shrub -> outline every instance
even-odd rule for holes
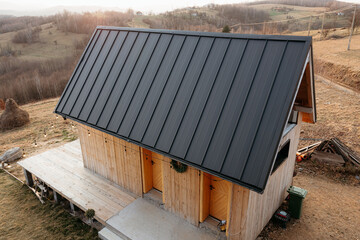
[[[229,26],[227,25],[225,25],[222,30],[223,33],[230,33],[231,30]]]
[[[41,31],[41,27],[36,27],[34,28],[28,28],[24,30],[19,31],[13,36],[12,41],[14,43],[26,43],[30,44],[39,41],[39,32]]]

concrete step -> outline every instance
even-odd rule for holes
[[[177,240],[189,239],[196,240],[214,240],[219,239],[219,236],[200,228],[194,226],[182,219],[150,203],[144,199],[138,198],[122,210],[116,215],[106,221],[106,227],[114,233],[126,239],[139,240],[170,240],[168,239]]]
[[[105,240],[128,240],[125,238],[123,238],[118,235],[109,229],[109,228],[106,227],[102,229],[102,230],[98,232],[98,234],[100,238],[100,239]]]

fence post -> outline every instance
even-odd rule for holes
[[[353,18],[352,23],[351,30],[349,38],[349,42],[348,45],[347,50],[351,50],[350,49],[351,40],[354,28],[354,25],[356,13],[356,6],[355,4]]]
[[[325,17],[325,13],[324,11],[322,22],[321,32],[320,36],[320,40],[322,40],[323,30]]]
[[[309,20],[308,27],[308,37],[310,35],[310,31],[311,25],[312,17],[311,15]]]
[[[265,21],[263,24],[263,33],[265,36],[266,25]]]

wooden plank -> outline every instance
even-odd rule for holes
[[[255,192],[244,189],[234,183],[231,203],[231,207],[228,230],[228,239],[255,239],[260,233],[265,226],[282,203],[287,194],[286,190],[291,185],[292,181],[296,155],[299,138],[301,118],[303,113],[299,113],[298,120],[298,125],[295,127],[281,139],[280,146],[289,140],[290,142],[289,156],[269,178],[266,188],[263,194],[259,194]]]
[[[61,195],[80,208],[85,211],[90,208],[94,209],[96,214],[95,218],[99,221],[104,224],[106,220],[117,213],[134,200],[136,199],[122,190],[114,184],[102,177],[95,174],[83,167],[81,160],[81,155],[77,153],[76,146],[80,148],[79,142],[74,142],[48,151],[21,161],[19,164],[36,176],[40,178],[57,193]],[[105,148],[110,148],[110,153],[112,146],[105,146]]]
[[[345,162],[342,156],[337,154],[325,152],[315,150],[312,154],[311,157],[312,160],[322,162],[329,163],[327,164],[341,165],[345,164]]]
[[[103,181],[99,181],[99,178],[89,172],[85,171],[85,169],[81,169],[76,168],[71,170],[64,168],[64,166],[69,167],[71,166],[66,166],[66,161],[62,161],[61,166],[62,170],[59,172],[67,172],[69,176],[68,177],[73,181],[88,185],[93,187],[98,189],[96,190],[101,194],[115,199],[115,201],[122,201],[124,206],[134,200],[134,198],[115,187],[110,185]],[[51,162],[55,159],[59,161],[61,159],[56,159],[56,157],[49,159],[45,159],[48,160],[41,165],[45,165]],[[60,165],[59,163],[54,162],[54,165]],[[59,169],[54,169],[55,172]]]
[[[201,172],[200,192],[200,222],[203,222],[209,216],[210,210],[210,178],[211,178],[210,174],[203,172]]]
[[[230,182],[215,176],[211,176],[211,183],[210,200],[210,204],[209,202],[210,208],[210,215],[220,220],[226,220],[227,218],[228,206],[228,198],[229,194]]]
[[[248,209],[249,198],[249,194],[250,190],[235,184],[232,184],[231,188],[232,190],[230,202],[231,209],[228,222],[227,233],[228,239],[234,240],[237,239],[253,239],[251,238],[246,238],[246,230],[247,216],[254,213]]]
[[[163,177],[164,181],[163,190],[163,196],[165,209],[183,218],[194,225],[198,226],[200,219],[200,171],[189,166],[186,172],[182,173],[178,173],[170,167],[170,159],[165,157],[163,163]]]
[[[146,149],[142,148],[141,147],[142,155],[141,153],[142,159],[142,176],[143,182],[142,180],[143,186],[143,193],[146,193],[152,189],[153,185],[152,178],[153,180],[152,172],[153,174],[152,167],[152,152]]]
[[[152,154],[152,176],[153,189],[154,188],[162,192],[163,190],[163,173],[162,162],[164,157],[161,155],[154,152]]]
[[[227,211],[226,228],[226,235],[228,238],[229,234],[229,223],[231,218],[232,210],[232,202],[234,187],[234,183],[230,183],[229,188],[228,202],[227,207]]]
[[[24,168],[23,169],[24,174],[26,182],[26,183],[29,187],[33,187],[34,186],[33,177],[32,179],[32,174]]]
[[[142,170],[140,149],[138,146],[128,142],[114,137],[110,135],[94,129],[82,125],[79,129],[80,142],[83,153],[84,162],[84,166],[98,174],[112,181],[122,187],[134,193],[138,196],[142,196]],[[88,136],[88,131],[90,131],[90,136]]]

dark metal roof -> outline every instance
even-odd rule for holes
[[[254,190],[262,192],[265,187],[291,107],[293,103],[302,72],[311,44],[311,37],[249,35],[194,32],[106,27],[98,27],[94,33],[55,109],[56,113],[139,145]]]

